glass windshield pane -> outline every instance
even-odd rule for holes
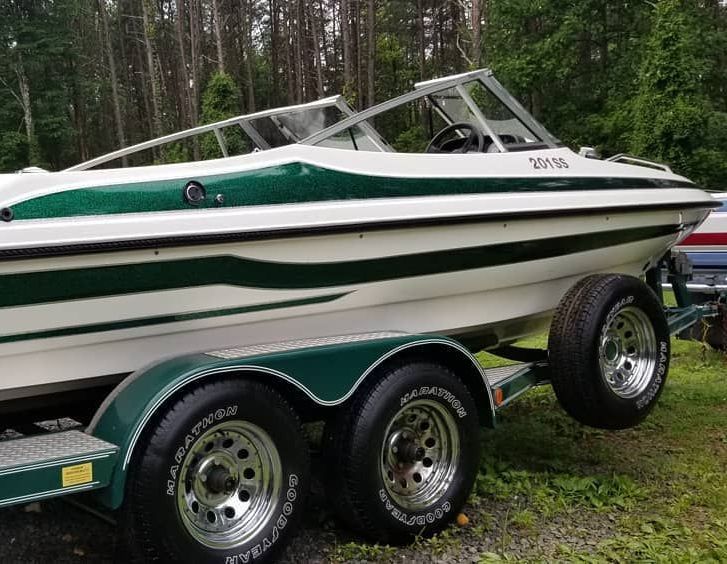
[[[425,151],[432,137],[447,124],[427,100],[423,98],[419,98],[407,103],[401,104],[381,113],[366,121],[367,125],[372,126],[380,137],[380,142],[397,152],[414,153],[420,153]],[[333,147],[364,151],[381,152],[382,148],[372,141],[362,128],[355,126],[349,129],[319,141],[316,145],[326,147]]]
[[[316,145],[322,147],[373,152],[381,152],[381,149],[375,145],[359,126],[354,126],[346,130],[342,131],[323,140]]]
[[[469,94],[484,116],[493,132],[500,137],[504,145],[514,145],[536,143],[542,143],[541,139],[528,128],[496,97],[478,80],[464,85]]]
[[[437,153],[457,152],[482,153],[500,152],[502,144],[506,150],[529,150],[546,145],[541,137],[534,132],[479,80],[467,80],[458,86],[448,87],[429,94],[421,94],[417,99],[406,96],[367,119],[366,123],[373,126],[385,143],[397,152],[412,153],[432,152]],[[314,143],[320,146],[340,147],[354,150],[377,150],[375,146],[370,149],[362,148],[364,135],[352,128]],[[476,143],[468,142],[470,132],[478,130],[481,136],[475,135]],[[448,127],[455,124],[466,124],[471,127]],[[357,142],[360,135],[362,142]]]
[[[539,138],[522,123],[514,114],[479,81],[474,81],[465,84],[465,88],[472,99],[477,105],[492,131],[501,138],[502,143],[506,146],[511,145],[518,145],[542,142]],[[465,101],[454,87],[431,95],[432,100],[453,122],[467,122],[477,124],[478,120],[472,113]]]
[[[454,87],[431,94],[430,99],[439,112],[443,113],[451,123],[477,123],[476,119],[463,99]]]
[[[251,120],[250,123],[271,147],[278,147],[298,142],[340,121],[346,117],[342,111],[335,106],[294,111]]]

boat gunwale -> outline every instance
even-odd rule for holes
[[[513,211],[444,216],[385,220],[367,222],[279,228],[250,231],[235,231],[197,235],[183,235],[100,242],[0,249],[0,260],[17,260],[139,250],[154,248],[168,248],[248,241],[257,241],[341,234],[349,233],[393,230],[407,228],[472,224],[496,221],[512,221],[545,218],[557,218],[600,215],[612,213],[631,214],[647,211],[669,211],[713,209],[719,206],[720,202],[704,200],[700,201],[635,204],[631,203],[602,207]]]

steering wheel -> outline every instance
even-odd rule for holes
[[[449,125],[436,134],[427,147],[426,153],[466,153],[470,152],[476,143],[475,152],[482,152],[485,145],[485,140],[481,131],[471,123],[463,122]],[[445,139],[455,131],[469,131],[468,137],[449,140]]]

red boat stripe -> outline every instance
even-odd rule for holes
[[[681,245],[688,246],[713,245],[727,245],[727,233],[696,233],[687,238]]]

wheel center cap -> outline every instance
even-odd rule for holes
[[[620,348],[619,344],[615,339],[609,338],[604,345],[604,356],[606,360],[610,363],[614,363],[618,360],[620,353]]]
[[[398,460],[402,462],[409,463],[423,460],[425,453],[425,449],[416,442],[409,439],[401,439],[396,444],[397,448],[396,452]]]
[[[235,491],[237,484],[234,478],[224,466],[216,465],[208,472],[205,483],[208,490],[215,494],[224,493],[228,495]]]

